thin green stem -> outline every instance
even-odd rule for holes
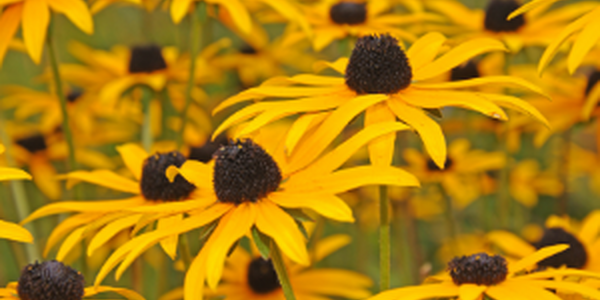
[[[143,148],[150,153],[153,142],[152,121],[151,108],[151,104],[154,92],[148,86],[140,86],[142,93],[141,100],[142,104],[143,120],[141,138]]]
[[[387,186],[383,185],[379,187],[380,209],[380,230],[379,228],[380,235],[379,252],[380,272],[380,292],[390,288],[391,260],[391,252],[390,229],[390,221],[389,210],[390,204],[388,196]]]
[[[58,66],[58,61],[52,40],[51,29],[47,39],[48,52],[49,60],[56,93],[60,103],[62,118],[62,130],[64,134],[68,149],[68,169],[72,170],[76,169],[75,149],[74,142],[70,126],[69,117],[67,107],[67,100],[63,89],[63,85]]]
[[[189,247],[189,239],[186,233],[183,233],[179,238],[179,244],[182,260],[184,264],[185,269],[187,270],[191,264],[192,260],[192,258]]]
[[[405,245],[403,253],[404,253],[404,257],[405,273],[408,274],[408,280],[404,283],[407,285],[412,285],[422,281],[419,277],[419,266],[421,263],[422,259],[420,255],[421,251],[420,252],[417,236],[417,231],[408,199],[404,199],[401,203],[400,211],[401,217],[402,237],[403,245]]]
[[[285,265],[279,247],[273,242],[271,242],[271,248],[270,253],[272,262],[275,270],[277,274],[286,300],[294,300],[296,299],[291,285]]]
[[[558,215],[567,215],[568,211],[569,189],[569,171],[571,146],[572,134],[572,127],[563,132],[562,137],[563,137],[562,142],[559,159],[560,163],[560,172],[559,174],[560,180],[563,186],[563,191],[559,198],[558,205]]]
[[[206,37],[202,38],[201,30],[204,26],[206,32],[208,16],[207,18],[207,9],[205,1],[201,1],[191,15],[190,46],[190,60],[188,80],[187,82],[185,94],[185,103],[181,115],[182,120],[177,139],[177,146],[179,149],[183,145],[185,128],[188,120],[187,113],[192,101],[192,92],[195,82],[196,58],[201,46],[201,44],[206,43]]]

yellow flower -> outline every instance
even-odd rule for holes
[[[594,2],[590,3],[582,2],[584,3],[576,3],[556,9],[557,15],[567,13],[571,13],[570,17],[579,16],[577,19],[566,26],[561,26],[561,30],[558,34],[554,35],[552,41],[545,50],[538,64],[538,71],[540,74],[560,50],[562,45],[574,37],[572,47],[567,59],[567,68],[572,75],[585,58],[586,54],[595,46],[597,41],[600,36],[600,31],[597,29],[600,25],[600,5]],[[530,12],[541,7],[547,6],[561,0],[532,0],[515,11],[510,14],[509,18],[519,18],[522,14]]]
[[[230,126],[254,118],[240,133],[249,133],[272,121],[297,113],[304,113],[293,125],[286,139],[286,150],[290,156],[304,156],[308,149],[324,149],[359,112],[366,111],[365,127],[378,123],[399,120],[407,124],[418,133],[432,159],[438,166],[443,167],[446,156],[445,138],[439,125],[426,112],[448,106],[458,106],[478,111],[490,117],[504,120],[508,117],[500,106],[508,107],[531,115],[543,123],[548,122],[537,110],[517,97],[493,93],[475,92],[462,89],[491,84],[501,86],[515,85],[543,94],[539,88],[521,79],[507,76],[494,76],[444,83],[426,83],[425,80],[441,75],[476,55],[497,50],[505,50],[503,44],[493,39],[474,39],[455,47],[436,59],[446,40],[441,33],[430,33],[417,40],[405,53],[397,44],[397,40],[388,35],[363,37],[358,41],[350,59],[342,58],[333,63],[327,65],[346,77],[303,74],[288,78],[274,78],[255,88],[249,89],[222,102],[213,113],[238,103],[254,99],[272,98],[288,100],[282,101],[261,101],[238,111],[223,122],[216,131],[215,136]],[[374,164],[391,164],[396,134],[389,134],[372,142],[369,149],[371,159]],[[303,136],[309,130],[313,140],[297,145],[298,138]]]
[[[411,41],[417,40],[415,34],[399,27],[401,26],[424,21],[435,17],[430,14],[420,12],[411,14],[388,13],[392,8],[392,3],[386,0],[368,1],[361,1],[349,0],[345,1],[335,0],[323,0],[305,8],[308,21],[313,30],[312,44],[315,51],[320,51],[334,41],[350,37],[360,37],[375,34],[383,34],[387,33],[402,40]],[[285,36],[284,45],[294,44],[308,37],[306,32],[296,31]]]
[[[455,257],[448,265],[448,273],[440,276],[435,276],[429,280],[436,283],[426,283],[419,286],[410,286],[386,291],[372,297],[368,300],[390,300],[394,299],[411,300],[442,298],[477,299],[487,297],[498,300],[512,300],[519,296],[525,299],[561,299],[546,289],[571,292],[595,299],[600,299],[600,293],[595,289],[576,282],[557,280],[550,280],[556,277],[571,276],[582,276],[598,278],[597,274],[573,269],[555,270],[549,270],[538,272],[526,272],[539,261],[567,249],[568,245],[558,245],[544,248],[514,263],[508,262],[502,257],[497,255],[491,256],[485,253],[480,253],[469,256]]]
[[[29,180],[33,177],[26,172],[19,169],[3,167],[0,167],[0,181],[9,180],[14,180],[25,179]],[[4,145],[0,144],[0,154],[4,153],[5,149]]]
[[[519,2],[515,0],[489,0],[485,11],[480,9],[470,9],[459,1],[453,0],[434,0],[425,2],[426,7],[447,17],[453,25],[437,25],[432,25],[433,28],[455,34],[461,39],[477,37],[490,37],[503,41],[512,52],[519,52],[523,47],[538,46],[546,46],[551,43],[564,27],[565,22],[575,17],[577,13],[572,10],[560,10],[549,12],[542,10],[529,11],[526,15],[517,17],[509,21],[505,20],[511,12],[519,7]]]
[[[517,201],[527,207],[534,207],[538,202],[539,194],[557,197],[563,192],[564,188],[557,175],[551,171],[541,171],[539,163],[536,161],[531,159],[520,161],[511,171],[509,177],[510,186],[509,187],[510,195]]]
[[[376,125],[360,132],[313,163],[308,163],[292,173],[289,166],[297,162],[285,159],[281,139],[267,131],[255,137],[256,143],[249,139],[238,141],[220,149],[213,163],[206,164],[189,160],[181,167],[167,170],[168,175],[178,172],[204,192],[205,209],[164,229],[139,236],[122,246],[108,259],[96,278],[96,284],[100,283],[112,269],[121,263],[116,272],[117,279],[140,253],[167,237],[180,234],[206,225],[215,221],[214,230],[188,269],[184,285],[186,299],[202,299],[203,283],[206,279],[210,288],[215,288],[223,272],[223,266],[228,250],[239,239],[251,232],[269,237],[289,259],[301,265],[309,265],[309,256],[305,247],[305,241],[292,212],[304,209],[311,210],[327,218],[344,222],[354,222],[351,209],[336,194],[365,185],[418,186],[418,181],[408,172],[389,166],[361,166],[337,170],[357,150],[373,138],[405,128],[401,125],[391,122]],[[266,150],[258,145],[265,145]]]
[[[7,239],[15,241],[22,242],[32,243],[33,239],[32,235],[23,227],[13,223],[1,220],[0,221],[0,239]],[[0,172],[2,172],[1,168]]]
[[[66,219],[54,229],[49,238],[44,252],[45,256],[65,235],[67,235],[56,256],[58,260],[63,260],[78,243],[85,238],[91,238],[86,254],[91,255],[120,232],[134,226],[134,233],[156,220],[159,229],[171,226],[175,222],[182,219],[184,213],[192,213],[206,205],[206,200],[188,200],[200,197],[195,195],[198,191],[195,186],[178,175],[173,182],[168,182],[164,172],[171,165],[181,166],[186,159],[176,151],[149,155],[136,144],[126,144],[117,148],[127,168],[134,175],[135,181],[109,170],[77,171],[66,174],[67,185],[71,186],[81,181],[94,184],[118,191],[136,195],[122,200],[88,201],[64,201],[47,205],[35,211],[21,223],[27,223],[44,216],[75,211],[76,214]],[[175,257],[178,236],[160,242],[167,255]]]
[[[506,231],[493,231],[487,234],[487,238],[495,245],[499,247],[503,252],[511,256],[518,258],[526,257],[540,248],[561,243],[568,243],[571,247],[564,252],[548,258],[538,264],[541,266],[558,268],[563,266],[596,272],[600,272],[600,240],[597,235],[600,231],[600,211],[596,210],[589,213],[585,219],[579,224],[572,220],[567,216],[562,217],[556,216],[552,216],[547,219],[543,235],[532,245],[514,234]]]
[[[72,23],[87,34],[93,34],[93,23],[91,14],[85,2],[81,0],[10,0],[1,2],[5,6],[0,14],[0,28],[2,28],[2,33],[0,33],[0,66],[4,58],[7,49],[12,38],[16,33],[20,23],[21,25],[23,38],[28,53],[32,60],[37,64],[40,62],[47,31],[50,20],[50,9],[56,12],[64,14]]]

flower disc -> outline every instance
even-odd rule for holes
[[[81,273],[57,261],[53,260],[40,263],[36,262],[28,265],[23,269],[19,279],[17,291],[21,300],[81,300],[84,294],[84,279]]]
[[[28,152],[33,153],[40,151],[43,151],[47,149],[47,145],[45,139],[43,135],[38,134],[32,136],[20,139],[16,141],[16,144],[26,149]]]
[[[188,197],[195,188],[195,186],[189,182],[179,174],[175,176],[174,181],[170,182],[166,175],[166,171],[169,166],[181,167],[186,160],[184,156],[176,150],[168,153],[158,153],[149,157],[144,161],[140,183],[141,191],[143,195],[147,200],[166,201],[177,201]]]
[[[366,19],[367,14],[366,7],[366,3],[359,3],[346,1],[342,1],[334,5],[330,8],[330,17],[333,22],[340,25],[344,24],[353,25],[364,23]]]
[[[269,154],[262,148],[251,140],[248,139],[243,141],[238,140],[218,150],[215,161],[213,183],[215,192],[218,199],[223,202],[234,203],[239,204],[246,201],[255,202],[264,197],[270,192],[274,191],[278,188],[282,178],[281,172],[277,164]]]
[[[273,291],[281,287],[275,270],[272,262],[270,259],[266,260],[261,257],[258,257],[251,261],[248,267],[248,271],[247,276],[248,284],[253,291],[258,294],[265,294]]]
[[[544,247],[559,244],[569,244],[570,246],[568,249],[545,259],[539,262],[537,266],[548,267],[552,267],[557,268],[565,265],[570,268],[582,268],[586,265],[588,258],[587,252],[583,244],[573,235],[561,228],[555,227],[557,228],[547,228],[544,232],[543,237],[535,245],[538,250]]]
[[[358,39],[353,50],[346,69],[345,80],[347,86],[358,94],[371,94],[375,93],[388,94],[393,94],[409,86],[412,78],[412,71],[407,56],[398,44],[398,40],[387,34],[378,36],[374,35],[365,36]]]
[[[495,32],[514,32],[521,28],[525,23],[525,19],[523,15],[520,15],[508,21],[507,18],[513,11],[519,8],[519,3],[514,0],[491,0],[486,9],[484,23],[484,27],[488,30]]]
[[[166,63],[164,59],[160,48],[156,45],[148,45],[144,46],[136,46],[131,49],[131,56],[129,66],[129,73],[150,73],[154,71],[166,69],[167,67]]]
[[[477,64],[472,60],[470,60],[465,64],[463,64],[452,69],[451,72],[451,76],[450,80],[452,81],[456,81],[467,80],[480,77],[480,75]]]
[[[448,268],[453,281],[457,285],[469,283],[488,286],[497,284],[505,280],[508,273],[507,262],[503,257],[498,255],[490,256],[485,253],[479,253],[468,256],[457,257],[448,263]]]

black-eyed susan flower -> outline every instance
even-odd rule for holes
[[[17,0],[13,1],[2,1],[3,10],[0,14],[0,28],[2,28],[2,33],[0,36],[0,66],[2,62],[11,40],[21,25],[24,44],[28,54],[37,65],[40,62],[43,50],[47,31],[50,20],[51,10],[55,12],[63,14],[76,26],[87,34],[93,34],[93,23],[91,14],[85,2],[81,0],[67,0],[69,1],[55,0],[40,1],[36,0]]]
[[[28,180],[32,178],[28,173],[22,170],[14,168],[2,167],[0,167],[0,181],[9,180],[13,180],[26,179]],[[4,153],[5,149],[4,145],[0,144],[0,154]]]
[[[559,178],[555,170],[541,170],[541,166],[536,160],[530,159],[519,161],[512,169],[509,175],[509,193],[516,201],[527,207],[533,207],[538,204],[539,195],[545,195],[557,197],[564,191],[564,187]]]
[[[389,34],[399,39],[413,42],[416,38],[415,34],[406,30],[401,26],[434,18],[431,14],[421,12],[409,14],[390,13],[393,4],[388,0],[376,1],[360,1],[350,0],[346,1],[334,0],[324,0],[305,7],[307,18],[313,32],[312,44],[315,51],[320,51],[334,41],[352,37],[360,37],[375,34]],[[306,32],[298,31],[285,35],[284,44],[294,44],[299,41],[308,38]]]
[[[447,17],[452,24],[448,27],[441,25],[439,30],[455,35],[460,39],[470,38],[483,36],[495,38],[504,42],[511,52],[519,52],[523,47],[540,46],[546,46],[551,43],[564,27],[565,23],[577,15],[572,10],[566,11],[555,11],[547,12],[543,9],[532,11],[507,21],[509,14],[518,8],[520,4],[518,0],[489,0],[485,9],[470,9],[459,1],[453,0],[435,0],[425,2],[424,5],[428,8]]]
[[[598,235],[600,231],[600,211],[591,211],[581,223],[575,221],[566,216],[562,217],[556,216],[552,216],[547,219],[542,236],[538,240],[531,244],[514,234],[507,231],[493,231],[487,234],[487,238],[495,245],[508,255],[519,259],[527,256],[544,247],[559,244],[567,244],[571,247],[565,251],[546,258],[538,263],[538,266],[558,268],[563,266],[596,272],[600,271],[600,245]]]
[[[595,289],[576,282],[557,280],[551,280],[555,277],[560,278],[571,275],[593,277],[599,277],[594,273],[571,269],[557,270],[550,270],[526,273],[539,262],[548,257],[567,249],[569,245],[556,245],[549,247],[543,248],[514,263],[508,262],[503,256],[480,253],[455,258],[449,262],[447,272],[439,276],[434,276],[429,280],[435,283],[425,283],[419,286],[410,286],[386,291],[372,297],[368,300],[382,300],[395,299],[412,300],[444,298],[477,299],[484,297],[499,300],[511,300],[518,296],[528,299],[561,299],[548,290],[556,289],[582,295],[594,299],[600,298],[600,293]]]
[[[561,26],[561,31],[555,35],[541,57],[538,66],[538,72],[541,73],[554,57],[561,49],[561,46],[568,42],[573,41],[571,49],[567,58],[567,68],[572,75],[584,60],[586,55],[594,48],[600,35],[597,29],[600,25],[600,5],[594,2],[584,3],[575,3],[555,10],[556,15],[565,14],[570,14],[570,18],[578,17],[577,19],[568,24]],[[518,18],[522,18],[522,14],[526,14],[549,5],[560,0],[532,0],[511,13],[508,19],[512,20]]]
[[[423,183],[439,183],[445,191],[453,200],[458,209],[463,209],[482,194],[481,177],[485,172],[501,169],[504,165],[506,160],[504,152],[488,152],[476,149],[472,149],[468,140],[464,139],[457,139],[450,144],[448,154],[444,167],[440,168],[429,158],[415,149],[411,148],[406,149],[403,154],[404,158],[408,164],[405,168],[413,174]]]
[[[437,57],[447,39],[442,34],[433,32],[421,37],[405,52],[390,35],[366,36],[359,39],[350,59],[342,58],[328,65],[345,77],[303,74],[288,78],[274,78],[255,88],[249,89],[222,102],[213,112],[218,112],[234,104],[254,99],[275,98],[284,101],[261,101],[238,111],[223,122],[217,130],[215,135],[235,124],[252,119],[239,134],[249,133],[272,121],[294,114],[304,113],[294,124],[286,140],[287,155],[307,157],[307,152],[325,148],[354,117],[365,111],[365,127],[382,122],[399,120],[407,124],[418,133],[432,159],[438,166],[443,167],[447,155],[445,138],[439,125],[427,114],[427,110],[450,106],[457,106],[474,110],[496,119],[507,120],[506,114],[500,106],[508,107],[531,115],[545,124],[545,118],[530,105],[516,97],[501,94],[467,91],[462,89],[491,84],[499,86],[515,85],[543,94],[539,88],[519,78],[504,76],[494,76],[444,83],[425,83],[426,80],[441,75],[471,58],[482,53],[506,50],[499,41],[486,38],[470,40]],[[394,147],[395,133],[373,141],[369,148],[371,158],[374,164],[390,164]],[[297,145],[298,138],[303,136],[308,129],[312,130],[312,141]]]
[[[144,297],[129,289],[106,286],[90,287],[86,288],[83,274],[60,262],[53,260],[54,261],[36,262],[25,266],[18,281],[9,283],[6,288],[0,288],[0,299],[13,300],[49,300],[53,299],[74,300],[80,300],[85,297],[90,297],[100,293],[109,292],[113,292],[119,294],[127,299],[134,300],[144,300]]]
[[[150,155],[139,146],[134,144],[126,144],[117,148],[128,170],[133,174],[134,180],[109,170],[75,171],[64,175],[69,187],[81,181],[87,182],[108,188],[113,190],[135,195],[121,200],[91,201],[65,201],[44,206],[31,214],[23,223],[29,222],[38,218],[59,213],[72,212],[77,213],[66,219],[53,230],[46,245],[45,256],[66,234],[67,237],[62,244],[57,255],[57,260],[63,260],[78,242],[86,238],[91,238],[87,251],[88,256],[126,228],[144,226],[156,221],[158,228],[169,227],[173,222],[182,218],[184,212],[191,213],[203,207],[207,201],[203,200],[189,200],[196,197],[196,187],[178,174],[172,182],[167,179],[164,171],[171,166],[180,166],[187,160],[182,154],[176,151],[161,153]],[[162,242],[163,248],[172,258],[176,255],[177,236],[172,240]]]
[[[336,170],[358,149],[372,139],[384,134],[407,128],[392,121],[364,129],[330,152],[326,153],[313,163],[306,164],[299,170],[291,171],[289,166],[295,162],[286,160],[281,139],[267,131],[255,137],[256,142],[250,139],[238,140],[219,150],[215,155],[214,163],[206,164],[189,160],[179,168],[167,170],[171,177],[178,172],[204,192],[205,209],[167,228],[139,236],[117,249],[105,263],[96,280],[97,285],[105,278],[109,271],[121,263],[116,272],[118,278],[137,256],[166,237],[183,233],[206,225],[216,220],[216,227],[188,269],[184,286],[186,299],[201,299],[205,279],[211,288],[215,288],[221,278],[227,253],[233,244],[245,235],[255,231],[268,236],[289,259],[300,265],[308,265],[310,261],[303,236],[294,218],[288,211],[296,209],[308,209],[327,218],[344,222],[354,221],[350,207],[336,195],[348,190],[367,185],[418,186],[416,178],[407,172],[390,166],[360,166]]]

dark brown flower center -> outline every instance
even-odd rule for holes
[[[67,94],[66,97],[67,101],[71,103],[73,103],[77,101],[82,95],[82,91],[80,90],[73,90]]]
[[[583,244],[573,235],[561,228],[555,227],[557,228],[549,228],[545,229],[543,237],[534,245],[538,249],[545,247],[560,244],[568,244],[570,247],[566,250],[545,259],[539,262],[537,266],[544,267],[552,267],[557,268],[564,265],[570,268],[582,268],[586,265],[588,258],[587,252]]]
[[[281,286],[272,262],[270,259],[266,260],[261,257],[258,257],[251,261],[248,267],[247,279],[250,287],[255,293],[260,294],[265,294],[271,292],[280,288]]]
[[[335,23],[340,25],[345,24],[352,25],[364,23],[366,19],[367,14],[366,7],[366,3],[360,3],[347,1],[343,1],[336,4],[331,7],[329,12],[331,20]]]
[[[477,63],[472,60],[470,60],[465,64],[463,64],[456,67],[451,70],[451,76],[450,80],[452,81],[456,81],[467,80],[480,77],[480,74],[478,68]]]
[[[20,139],[16,141],[16,144],[26,149],[28,152],[33,153],[40,151],[43,151],[47,149],[47,145],[45,139],[43,135],[38,134],[32,136]]]
[[[407,56],[398,44],[396,39],[387,34],[382,35],[372,35],[359,38],[353,50],[346,69],[345,80],[347,86],[358,94],[393,94],[409,86],[412,78],[412,71]]]
[[[79,272],[57,261],[54,260],[41,263],[36,262],[28,265],[23,269],[18,282],[17,292],[21,300],[81,300],[84,294],[84,278]]]
[[[149,157],[144,161],[140,183],[141,191],[143,195],[147,200],[162,201],[177,201],[187,198],[196,187],[180,175],[176,175],[172,183],[166,176],[166,171],[169,166],[181,167],[186,159],[178,150],[166,153],[157,153]]]
[[[248,139],[243,141],[238,140],[220,148],[215,154],[215,161],[213,183],[215,192],[218,199],[223,202],[239,204],[246,201],[255,202],[264,197],[269,193],[277,190],[282,179],[281,172],[277,164],[269,154],[262,148],[251,140]]]
[[[447,158],[444,164],[444,168],[443,170],[439,168],[435,162],[430,158],[427,161],[427,169],[430,171],[443,171],[448,170],[452,167],[453,163],[453,162],[451,158],[447,157]]]
[[[142,46],[134,46],[131,50],[131,56],[129,66],[129,73],[150,73],[154,71],[162,70],[167,68],[167,66],[161,51],[160,47],[156,45],[146,45]]]
[[[513,11],[519,8],[519,3],[514,0],[490,0],[486,9],[484,23],[484,27],[488,30],[495,32],[514,32],[520,29],[525,23],[525,19],[523,15],[520,15],[508,21],[507,18]]]
[[[595,70],[588,76],[588,80],[585,91],[585,96],[588,96],[591,91],[598,82],[599,80],[600,82],[600,72],[599,70]]]
[[[448,269],[454,283],[458,285],[469,283],[473,284],[490,286],[500,283],[505,280],[508,273],[507,262],[503,257],[498,255],[490,256],[485,253],[478,253],[468,256],[457,257],[448,263]]]
[[[243,54],[252,55],[257,53],[257,50],[253,47],[250,45],[246,43],[245,43],[240,47],[239,52]]]
[[[228,141],[226,135],[218,135],[214,141],[210,140],[206,141],[203,146],[195,147],[191,147],[190,152],[187,159],[197,160],[206,163],[210,161],[213,157],[216,151],[221,147],[227,145]]]

